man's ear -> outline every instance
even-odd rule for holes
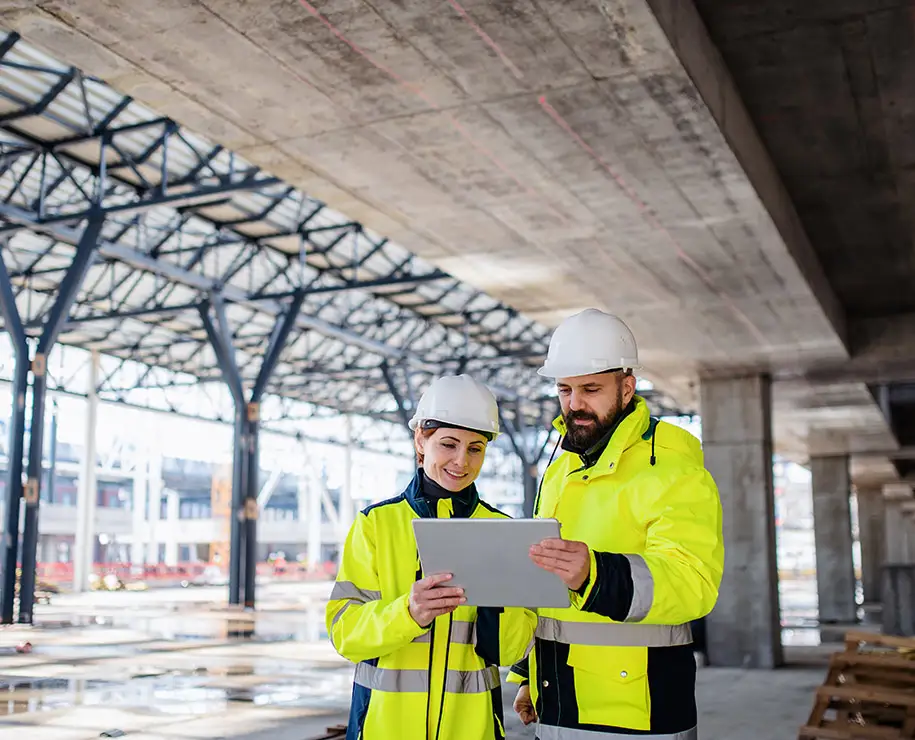
[[[623,381],[624,385],[623,393],[624,407],[630,403],[636,391],[636,377],[632,374],[625,376]]]

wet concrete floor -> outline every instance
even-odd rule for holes
[[[332,651],[324,629],[324,605],[331,586],[326,583],[269,584],[260,589],[258,613],[249,614],[218,605],[225,600],[225,588],[165,589],[140,593],[123,592],[64,595],[39,608],[35,627],[8,626],[0,629],[0,740],[90,740],[107,731],[130,740],[177,740],[222,738],[230,740],[304,740],[322,735],[328,726],[346,722],[353,668]],[[774,740],[793,737],[809,711],[815,687],[822,681],[824,669],[818,667],[773,673],[701,669],[698,690],[703,740]],[[510,709],[513,687],[505,688],[507,731],[510,738],[533,737],[533,728],[521,728]],[[33,644],[32,653],[18,653],[15,646],[27,640]]]

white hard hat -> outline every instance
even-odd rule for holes
[[[441,424],[480,432],[493,439],[500,434],[498,407],[496,398],[487,386],[468,375],[463,374],[455,376],[446,376],[435,379],[423,394],[409,423],[409,428],[413,430],[427,422],[437,422]]]
[[[621,368],[630,369],[639,367],[638,353],[634,336],[626,324],[618,317],[596,309],[587,309],[565,319],[556,329],[551,337],[546,362],[537,372],[542,376],[552,378],[574,377],[598,373],[608,370]]]

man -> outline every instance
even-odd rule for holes
[[[637,345],[628,327],[616,317],[591,308],[566,319],[554,332],[541,375],[556,379],[562,414],[554,423],[562,435],[562,454],[547,468],[535,508],[537,517],[555,517],[562,523],[562,539],[546,540],[530,550],[535,564],[560,576],[569,588],[572,606],[566,609],[540,609],[534,649],[528,659],[513,668],[510,680],[521,684],[514,706],[525,725],[538,719],[537,736],[540,740],[599,740],[629,735],[658,740],[695,740],[698,736],[695,697],[695,664],[689,623],[710,613],[716,601],[723,568],[721,508],[716,485],[704,467],[700,441],[683,429],[651,418],[644,400],[637,395],[632,369],[638,367]]]

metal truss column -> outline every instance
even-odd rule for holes
[[[48,317],[32,361],[32,406],[28,466],[28,478],[24,489],[25,511],[22,551],[22,574],[20,584],[19,623],[32,624],[36,576],[40,493],[43,459],[45,408],[47,384],[47,359],[67,318],[94,258],[105,218],[101,211],[92,211],[78,243],[73,260],[60,286],[57,297]]]
[[[254,609],[256,601],[257,531],[259,480],[259,449],[258,444],[261,400],[298,316],[306,294],[303,289],[295,293],[289,306],[277,321],[249,400],[245,400],[242,377],[235,360],[232,339],[222,299],[215,295],[213,303],[217,320],[214,324],[210,314],[210,302],[204,303],[199,311],[223,376],[231,391],[236,407],[233,468],[233,502],[230,535],[230,565],[229,604],[240,604],[243,591],[245,608]]]
[[[257,556],[257,526],[258,508],[257,499],[259,491],[259,403],[254,402],[247,404],[245,441],[246,463],[245,495],[243,503],[244,523],[244,576],[243,580],[244,606],[253,609],[255,605],[255,595]]]
[[[210,314],[211,303],[207,302],[200,306],[199,312],[224,379],[231,393],[235,406],[235,419],[233,441],[232,505],[230,515],[229,592],[229,605],[241,604],[243,539],[244,535],[242,525],[244,514],[243,507],[246,485],[248,456],[246,452],[247,423],[245,402],[241,374],[236,363],[229,330],[222,301],[217,298],[212,305],[215,309],[216,319],[215,324]]]
[[[87,591],[94,561],[95,541],[95,516],[98,491],[96,474],[97,462],[97,433],[99,366],[99,353],[93,350],[90,365],[90,379],[87,406],[82,473],[80,478],[77,496],[77,523],[75,535],[73,590],[78,593]]]
[[[523,491],[523,511],[525,517],[532,517],[534,513],[538,487],[539,465],[550,439],[549,430],[543,442],[538,446],[536,438],[530,439],[524,439],[532,435],[525,434],[528,430],[523,427],[523,418],[520,408],[516,408],[515,421],[521,421],[517,426],[500,411],[500,419],[513,448],[521,463]]]
[[[6,517],[2,569],[2,589],[0,593],[0,623],[9,624],[13,623],[16,576],[18,561],[20,518],[20,506],[23,489],[22,479],[25,429],[25,410],[29,368],[29,353],[26,334],[17,308],[10,278],[4,262],[0,257],[0,311],[3,315],[5,327],[11,338],[15,360],[12,389],[12,415],[9,432],[9,457],[6,487]]]

